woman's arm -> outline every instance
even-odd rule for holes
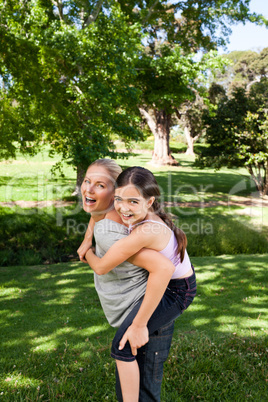
[[[137,355],[137,348],[139,348],[148,342],[149,338],[147,323],[161,300],[170,280],[175,268],[171,261],[157,251],[146,249],[144,249],[129,259],[128,261],[138,266],[145,268],[149,273],[146,291],[143,301],[137,314],[133,321],[133,322],[125,333],[120,342],[120,347],[122,350],[128,339],[130,343],[133,355]]]
[[[127,260],[132,256],[144,248],[149,248],[155,236],[150,230],[146,231],[138,230],[136,229],[129,235],[119,240],[111,246],[102,258],[96,256],[90,248],[86,253],[85,258],[90,266],[96,274],[100,275],[104,275],[123,262]]]
[[[89,222],[88,227],[85,234],[84,239],[77,251],[79,258],[82,262],[87,263],[87,260],[85,259],[85,255],[92,245],[92,243],[94,228],[95,223],[93,219],[91,218]]]

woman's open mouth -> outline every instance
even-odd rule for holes
[[[96,200],[90,197],[85,197],[85,204],[88,205],[92,205],[96,203]]]

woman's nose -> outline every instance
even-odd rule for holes
[[[90,193],[94,193],[94,186],[92,184],[88,184],[87,187],[87,191]]]

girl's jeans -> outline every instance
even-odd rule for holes
[[[139,309],[142,300],[134,307],[132,311],[119,328],[114,338],[112,346],[111,356],[116,359],[126,361],[133,361],[136,357],[140,368],[141,380],[141,394],[143,385],[151,393],[143,397],[140,393],[140,401],[160,401],[160,395],[164,361],[165,361],[168,355],[170,347],[174,326],[173,321],[182,314],[182,313],[192,302],[196,294],[196,283],[195,272],[193,275],[187,278],[171,280],[161,301],[148,322],[148,328],[150,337],[148,343],[138,350],[138,357],[132,355],[129,341],[122,351],[118,350],[119,343],[126,330],[131,324]],[[158,365],[159,370],[156,369]]]
[[[150,335],[148,343],[142,347],[138,349],[136,359],[138,363],[140,372],[140,381],[139,402],[159,402],[160,400],[164,364],[168,356],[172,340],[174,328],[174,320],[172,322],[160,328],[151,335]],[[118,402],[123,402],[119,378],[117,370],[116,371],[116,392]]]

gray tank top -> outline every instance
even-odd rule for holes
[[[94,273],[94,277],[95,287],[99,297],[103,310],[110,325],[114,327],[119,327],[124,320],[135,305],[145,293],[147,284],[148,273],[145,269],[136,266],[126,261],[121,264],[106,274],[99,276]],[[94,235],[96,243],[96,256],[103,257],[110,247],[118,240],[128,235],[128,231],[127,227],[109,219],[104,219],[95,223],[94,231]]]

